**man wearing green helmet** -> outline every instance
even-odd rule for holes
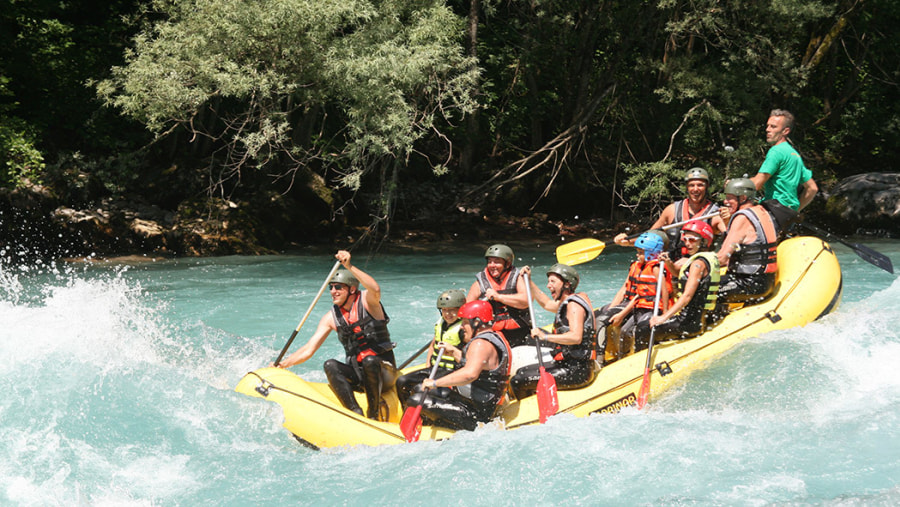
[[[700,167],[694,167],[687,171],[684,178],[687,192],[687,198],[669,204],[650,228],[658,230],[673,223],[686,222],[696,217],[716,212],[720,207],[709,198],[709,176],[707,171]],[[672,228],[667,231],[673,240],[668,250],[674,260],[681,257],[682,245],[680,241],[680,228]],[[719,215],[705,220],[713,227],[716,234],[723,234],[726,229],[726,224]],[[614,238],[614,242],[620,246],[634,246],[634,241],[627,239],[626,233],[621,233]]]
[[[437,300],[436,306],[442,316],[435,325],[430,354],[427,361],[427,367],[398,377],[396,384],[398,397],[404,404],[416,385],[420,384],[429,374],[432,365],[437,361],[438,367],[435,374],[435,378],[441,377],[456,369],[458,365],[457,357],[462,357],[461,350],[464,340],[464,333],[461,327],[462,322],[458,314],[459,308],[466,303],[466,292],[458,289],[453,289],[442,292]],[[441,348],[445,348],[443,354],[439,354]]]
[[[476,274],[476,280],[469,289],[466,301],[483,300],[489,301],[494,311],[494,329],[502,332],[512,347],[526,345],[529,332],[528,304],[524,279],[520,277],[520,270],[513,266],[515,256],[511,248],[503,244],[494,244],[485,251],[486,266],[484,270]]]
[[[818,186],[812,178],[812,173],[804,164],[801,156],[792,145],[788,138],[793,127],[794,117],[788,110],[775,109],[770,112],[766,127],[766,140],[771,146],[758,172],[752,179],[756,189],[764,191],[765,199],[773,199],[795,211],[801,210],[811,202],[818,191]]]
[[[768,296],[774,288],[777,266],[777,245],[779,230],[777,223],[769,211],[755,202],[757,188],[751,179],[744,177],[730,180],[726,183],[724,203],[730,213],[728,231],[717,255],[720,265],[728,267],[727,272],[720,283],[718,300],[721,304],[761,300]]]
[[[530,276],[530,267],[523,267],[521,272],[529,274],[533,298],[545,309],[555,313],[552,332],[548,333],[540,329],[531,329],[533,339],[547,341],[553,348],[553,362],[545,365],[547,371],[555,378],[557,387],[561,390],[582,388],[593,381],[597,371],[595,367],[597,354],[595,323],[592,304],[587,294],[583,292],[575,292],[579,282],[579,276],[575,268],[564,264],[554,264],[547,272],[547,287],[550,292],[550,297],[543,293]],[[510,388],[517,399],[522,399],[528,396],[535,394],[540,377],[540,371],[538,363],[521,367],[510,380]]]
[[[315,331],[306,344],[280,362],[278,367],[286,368],[309,360],[321,346],[331,331],[335,331],[346,352],[346,363],[331,358],[324,363],[324,369],[331,388],[344,407],[362,416],[363,412],[354,395],[353,391],[362,391],[366,393],[367,404],[366,417],[376,420],[380,418],[381,394],[393,388],[397,375],[393,347],[387,327],[389,319],[381,303],[381,289],[373,277],[351,264],[351,254],[342,249],[334,256],[345,268],[336,272],[329,284],[333,305],[332,310],[321,318]],[[359,285],[363,286],[365,290],[359,291]]]

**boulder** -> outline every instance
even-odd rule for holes
[[[900,173],[865,173],[851,176],[842,180],[829,191],[826,200],[826,212],[835,224],[843,227],[846,233],[862,233],[866,232],[894,236],[900,235]]]

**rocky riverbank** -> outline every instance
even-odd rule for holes
[[[618,232],[637,228],[639,224],[590,219],[553,220],[542,214],[516,217],[474,209],[447,210],[439,219],[392,221],[384,239],[375,239],[367,228],[307,219],[296,203],[274,195],[263,204],[204,198],[180,203],[176,209],[167,210],[138,198],[126,199],[105,199],[88,206],[70,206],[54,197],[50,189],[35,185],[14,191],[0,190],[0,250],[8,259],[109,257],[131,255],[146,257],[166,257],[273,254],[301,249],[357,246],[384,250],[455,247],[464,244],[506,241],[511,243],[538,242],[555,245],[567,240],[586,237],[609,238]],[[866,173],[845,179],[827,191],[822,190],[811,211],[815,223],[843,235],[870,234],[886,237],[900,237],[900,173]]]

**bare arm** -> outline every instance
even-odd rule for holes
[[[567,332],[563,333],[555,334],[540,332],[540,338],[543,340],[564,345],[573,345],[580,344],[583,339],[584,322],[587,317],[585,310],[580,304],[568,304],[566,313],[570,328]]]
[[[682,294],[670,308],[660,316],[651,317],[650,325],[655,326],[670,319],[674,316],[690,302],[694,296],[701,280],[708,272],[707,264],[704,261],[697,259],[692,263],[688,273],[688,279]]]
[[[762,190],[766,182],[771,176],[771,174],[758,172],[756,175],[749,179],[753,182],[758,192]]]
[[[726,236],[718,253],[717,257],[721,266],[728,266],[731,255],[744,241],[747,236],[748,228],[752,228],[752,225],[746,217],[742,215],[737,215],[732,220],[732,225],[730,230]]]
[[[330,312],[324,315],[320,320],[315,331],[308,341],[296,351],[282,360],[278,367],[287,368],[294,365],[303,363],[312,357],[322,344],[330,332],[336,329],[333,318]]]
[[[804,209],[814,198],[818,191],[818,187],[815,181],[811,178],[802,184],[802,191],[798,197],[799,199],[799,207],[798,211]]]
[[[433,383],[433,387],[449,387],[469,384],[479,377],[483,369],[492,369],[497,367],[499,363],[499,357],[493,345],[485,339],[479,339],[470,344],[467,350],[465,366],[445,376],[430,382],[426,379],[423,383],[423,387],[427,387],[427,383]]]

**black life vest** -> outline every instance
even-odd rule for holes
[[[387,325],[390,320],[382,305],[382,311],[385,316],[385,320],[378,320],[372,317],[366,310],[361,296],[361,292],[357,292],[350,311],[346,311],[338,305],[333,305],[332,314],[337,330],[338,337],[345,350],[348,363],[359,362],[367,355],[381,355],[393,349]],[[390,354],[390,362],[393,358],[393,354]]]
[[[488,302],[491,304],[494,318],[495,330],[530,329],[528,310],[509,307],[494,300]],[[517,281],[520,273],[518,268],[513,267],[504,274],[502,279],[498,282],[487,272],[487,267],[475,275],[481,291],[480,297],[483,297],[488,288],[492,288],[499,294],[517,294]]]
[[[705,312],[712,311],[716,305],[720,276],[719,260],[714,252],[698,252],[692,256],[680,271],[678,281],[678,290],[682,294],[689,276],[690,266],[697,260],[702,260],[707,264],[708,272],[706,276],[701,279],[694,295],[689,303],[679,311],[681,320],[690,331],[700,330],[704,321]]]
[[[579,344],[569,345],[555,344],[554,355],[554,360],[569,360],[588,361],[596,359],[597,342],[594,315],[590,302],[578,294],[571,294],[560,303],[553,325],[553,333],[558,334],[564,333],[570,330],[567,312],[567,307],[572,301],[582,307],[585,311],[582,340]]]
[[[461,386],[457,388],[460,394],[472,400],[482,409],[491,409],[489,419],[496,415],[497,410],[502,402],[508,386],[511,373],[511,363],[512,351],[506,339],[501,333],[491,330],[486,330],[476,335],[463,349],[463,361],[460,365],[465,366],[465,358],[468,348],[477,340],[486,340],[497,350],[499,357],[499,362],[497,367],[491,370],[482,370],[478,377],[468,386]]]

